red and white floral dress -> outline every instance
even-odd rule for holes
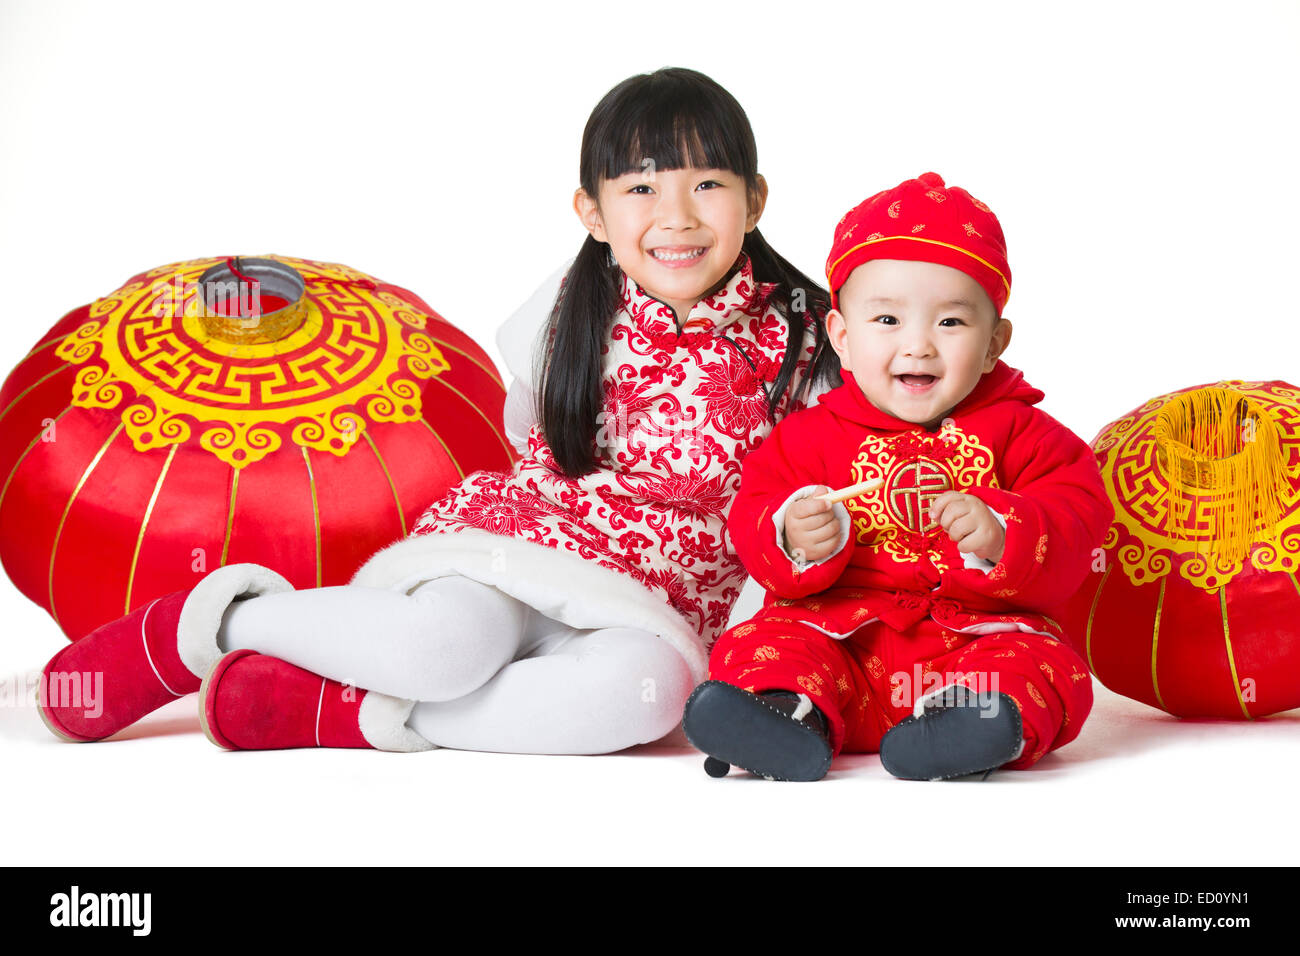
[[[747,256],[721,289],[697,303],[679,329],[674,311],[623,276],[621,307],[613,319],[603,358],[604,409],[597,436],[596,469],[575,479],[560,472],[539,425],[531,426],[524,455],[510,473],[475,472],[427,508],[409,536],[372,557],[351,583],[411,590],[427,580],[454,572],[491,584],[553,618],[578,628],[632,626],[658,633],[684,655],[697,681],[707,673],[707,649],[724,627],[747,576],[726,533],[726,516],[740,484],[742,460],[769,434],[768,394],[785,354],[789,323],[768,301],[774,285],[755,283]],[[806,327],[796,384],[806,368],[815,340]],[[778,409],[778,418],[789,410],[788,390]]]

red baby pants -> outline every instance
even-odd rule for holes
[[[979,692],[1004,693],[1013,698],[1021,713],[1025,745],[1020,757],[1003,766],[1022,770],[1076,737],[1092,707],[1091,677],[1083,660],[1067,644],[1039,634],[1015,631],[976,635],[949,630],[926,618],[902,632],[879,621],[868,623],[845,639],[835,639],[801,623],[765,621],[761,615],[722,634],[711,652],[710,677],[756,693],[778,689],[807,695],[829,720],[832,752],[878,752],[882,736],[894,725],[911,714],[917,697],[947,684],[962,683]]]

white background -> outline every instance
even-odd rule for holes
[[[152,266],[203,255],[276,253],[345,263],[415,291],[498,357],[494,328],[579,245],[584,234],[571,210],[582,125],[601,95],[625,76],[671,64],[701,69],[726,86],[749,112],[771,194],[761,227],[771,244],[810,275],[821,276],[835,221],[864,196],[930,169],[991,205],[1007,234],[1014,287],[1006,313],[1016,328],[1006,359],[1048,395],[1042,407],[1090,440],[1104,424],[1156,394],[1225,378],[1297,380],[1300,191],[1296,187],[1300,3],[777,3],[693,2],[415,5],[402,3],[87,3],[0,1],[0,372],[11,368],[60,316]],[[874,756],[846,758],[816,787],[705,778],[698,754],[666,747],[595,759],[437,752],[405,756],[350,752],[223,753],[205,741],[185,700],[110,743],[76,747],[55,742],[26,707],[0,710],[6,798],[6,863],[674,862],[933,863],[959,854],[1010,863],[1293,863],[1300,712],[1248,725],[1178,721],[1098,688],[1098,704],[1080,739],[1027,773],[999,773],[980,785],[903,783],[887,776]],[[0,679],[20,679],[63,646],[55,624],[7,582],[0,583]]]

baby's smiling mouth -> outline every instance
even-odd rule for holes
[[[938,376],[932,375],[912,374],[904,373],[895,376],[901,383],[910,388],[926,388],[938,380]]]

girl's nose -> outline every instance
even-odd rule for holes
[[[666,229],[686,229],[695,226],[698,221],[694,205],[693,194],[686,191],[674,189],[666,189],[661,194],[656,210],[657,226]]]

